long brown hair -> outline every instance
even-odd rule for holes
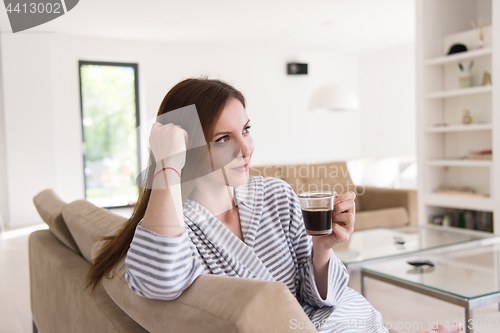
[[[241,92],[223,81],[204,78],[197,79],[191,78],[177,83],[165,96],[159,108],[157,116],[194,104],[196,108],[206,142],[210,142],[215,130],[216,124],[227,102],[235,97],[245,108],[245,99]],[[93,293],[103,277],[108,275],[120,260],[126,255],[138,224],[144,216],[150,198],[152,179],[156,166],[154,156],[150,153],[149,166],[142,177],[138,200],[129,219],[125,222],[123,227],[114,235],[101,238],[106,241],[94,260],[87,275],[86,288],[91,287]],[[192,182],[181,183],[182,201],[187,199],[193,188]],[[188,149],[186,156],[186,165],[198,165],[195,161],[201,158]],[[182,179],[188,176],[192,179],[192,175],[184,174],[196,172],[196,169],[184,167],[182,171]]]

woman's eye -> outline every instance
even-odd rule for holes
[[[224,143],[228,141],[229,137],[228,136],[224,136],[215,141],[217,143]]]
[[[229,141],[230,137],[227,135],[216,140],[215,142],[219,144],[225,143]],[[244,128],[243,132],[244,134],[248,134],[251,127],[252,126],[248,126]]]

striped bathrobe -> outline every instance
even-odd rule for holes
[[[298,198],[287,183],[275,178],[252,177],[245,185],[235,188],[235,201],[238,205],[239,214],[244,243],[204,207],[189,199],[184,202],[184,212],[186,231],[178,237],[163,236],[142,227],[139,222],[125,260],[126,268],[125,278],[133,291],[143,297],[166,300],[177,299],[200,274],[214,274],[283,282],[297,299],[317,329],[323,332],[387,332],[382,323],[381,315],[360,294],[348,287],[349,276],[345,267],[332,251],[328,271],[328,289],[326,299],[322,299],[316,287],[312,259],[312,238],[306,234]]]

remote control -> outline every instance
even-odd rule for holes
[[[412,261],[407,261],[408,264],[415,266],[422,266],[426,265],[430,266],[434,266],[437,265],[433,262],[428,260],[414,260]]]
[[[395,236],[394,239],[395,243],[399,244],[400,245],[404,245],[405,243],[405,242],[404,238],[399,236]]]

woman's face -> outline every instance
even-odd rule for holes
[[[211,153],[212,160],[216,169],[219,162],[224,169],[227,179],[227,186],[239,186],[246,183],[249,177],[249,165],[254,149],[254,143],[249,131],[250,127],[250,121],[242,104],[236,99],[231,99],[225,106],[215,127],[214,134],[210,141]]]

